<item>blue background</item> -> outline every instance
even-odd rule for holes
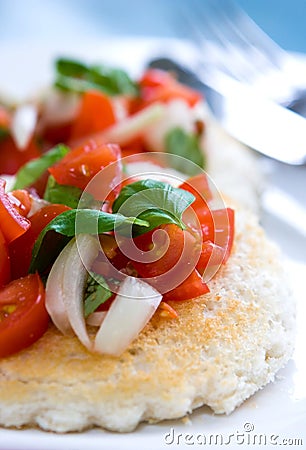
[[[158,36],[175,36],[180,34],[179,27],[176,19],[179,8],[183,4],[188,4],[190,0],[0,0],[0,41],[33,40],[45,41],[52,40],[57,41],[81,39],[82,35],[88,38],[99,38],[109,35],[119,35],[128,34]],[[291,51],[306,52],[306,0],[236,0],[265,31],[283,47]],[[199,0],[204,8],[206,0]],[[215,0],[217,4],[219,0]]]

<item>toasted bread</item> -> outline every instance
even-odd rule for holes
[[[140,422],[179,418],[205,403],[216,413],[230,413],[247,398],[274,379],[276,373],[289,359],[293,351],[294,331],[294,307],[289,290],[285,281],[278,251],[267,239],[251,212],[237,210],[236,237],[233,251],[227,263],[209,283],[210,293],[202,297],[183,302],[172,302],[179,315],[178,319],[166,319],[157,313],[137,338],[119,358],[89,353],[74,336],[62,336],[51,324],[46,334],[31,347],[13,356],[0,360],[0,425],[7,427],[36,426],[57,432],[77,431],[96,426],[121,432],[132,431]]]

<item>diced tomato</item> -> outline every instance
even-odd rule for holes
[[[222,247],[225,251],[223,263],[227,261],[229,255],[232,247],[234,236],[234,211],[230,208],[223,208],[225,209],[213,210],[211,211],[211,215],[206,217],[206,222],[202,222],[201,226],[203,235],[203,240],[209,240],[213,242],[220,247]]]
[[[205,294],[209,292],[209,289],[206,283],[203,282],[201,276],[195,268],[190,275],[178,286],[172,290],[168,292],[163,295],[163,301],[182,301],[187,300],[191,298],[195,298]]]
[[[138,261],[133,261],[133,265],[141,277],[149,278],[158,276],[168,271],[176,265],[182,253],[184,246],[184,232],[177,225],[171,224],[168,224],[159,226],[158,228],[134,238],[135,245],[142,251],[143,255],[151,250],[151,258],[156,261],[150,263]],[[169,240],[169,245],[163,256],[159,257],[163,247],[166,243],[166,233]],[[160,233],[158,240],[153,241],[153,233],[160,231],[161,229],[163,233]]]
[[[141,154],[145,152],[146,150],[144,141],[142,137],[138,137],[136,138],[130,142],[126,143],[125,145],[121,146],[122,158],[137,154]]]
[[[162,301],[159,305],[158,309],[160,314],[160,316],[171,319],[177,319],[178,317],[178,313],[176,312],[174,308],[172,308],[169,304],[164,301]]]
[[[71,141],[79,139],[101,131],[112,125],[116,122],[115,111],[114,113],[113,105],[109,97],[105,94],[99,91],[86,91],[83,95],[79,111],[72,125],[71,136]]]
[[[20,189],[9,192],[8,195],[11,201],[17,210],[22,216],[26,217],[31,209],[32,203],[32,199],[31,199],[29,191],[28,191],[24,189]]]
[[[1,136],[1,130],[6,132],[9,128],[10,126],[11,118],[9,112],[4,107],[0,105],[0,138]]]
[[[1,287],[6,284],[10,281],[10,262],[7,243],[6,242],[2,233],[0,229],[0,287]]]
[[[30,226],[29,220],[19,213],[12,202],[9,197],[5,192],[5,187],[6,181],[0,178],[0,219],[1,229],[5,239],[8,244],[26,232],[26,231]]]
[[[43,284],[38,274],[32,274],[25,277],[13,281],[0,290],[0,357],[6,357],[23,349],[29,346],[37,340],[44,334],[48,327],[49,317],[45,307],[45,293]]]
[[[147,104],[158,101],[165,102],[175,99],[184,99],[192,108],[203,96],[197,91],[187,86],[180,83],[169,73],[158,69],[148,69],[144,74],[139,83],[141,90],[141,97],[144,104]]]
[[[198,247],[201,243],[197,241],[195,237],[187,231],[184,231],[174,224],[165,224],[150,232],[137,237],[133,240],[136,246],[141,251],[140,258],[137,259],[132,257],[131,263],[139,275],[161,292],[165,292],[169,287],[180,285],[182,280],[188,277],[196,265],[199,256],[200,248]],[[146,262],[149,255],[152,262]],[[155,231],[160,233],[158,235],[154,235]]]
[[[178,187],[185,190],[191,193],[195,196],[195,200],[192,205],[196,208],[201,207],[208,202],[213,198],[209,183],[208,177],[203,173],[201,173],[188,179]]]
[[[205,240],[202,244],[201,254],[196,266],[196,269],[202,274],[207,267],[220,265],[223,261],[225,256],[225,249],[215,244],[209,240]]]
[[[9,246],[9,252],[11,263],[12,280],[26,275],[28,272],[31,260],[33,246],[38,236],[45,226],[54,218],[63,212],[69,210],[70,208],[61,204],[52,204],[42,208],[29,218],[30,227],[25,234],[12,242]],[[53,245],[55,245],[54,241]]]
[[[174,76],[170,73],[166,71],[164,71],[160,69],[149,69],[144,72],[139,82],[140,87],[144,88],[145,87],[158,87],[168,85],[174,82],[175,80]]]
[[[100,178],[97,185],[92,185],[89,192],[99,200],[106,199],[102,193],[107,192],[116,186],[121,178],[122,167],[121,160],[121,154],[120,147],[115,144],[100,144],[93,140],[89,140],[86,144],[76,148],[71,151],[60,161],[48,170],[59,184],[70,185],[78,187],[84,190],[93,177],[108,165],[116,162],[105,176],[102,183]],[[112,193],[111,195],[114,199],[120,189],[120,183],[117,188]]]
[[[59,143],[63,143],[68,144],[71,138],[72,126],[72,122],[68,121],[63,123],[48,125],[46,127],[42,132],[43,149],[46,151],[50,149],[54,146]]]
[[[31,159],[39,157],[41,153],[33,138],[26,148],[21,151],[17,148],[11,136],[9,136],[4,139],[0,141],[0,174],[15,174],[19,168]]]

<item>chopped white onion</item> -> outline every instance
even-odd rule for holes
[[[5,185],[5,192],[7,193],[13,190],[15,182],[16,182],[16,176],[7,174],[2,174],[1,173],[0,178],[5,180],[6,184]]]
[[[27,216],[28,218],[32,216],[41,209],[46,206],[50,204],[50,202],[39,197],[34,196],[30,194],[31,202],[31,207],[29,212]]]
[[[195,112],[183,99],[175,99],[166,104],[163,116],[145,129],[143,134],[145,142],[151,151],[165,151],[165,137],[168,132],[175,127],[179,127],[189,133],[194,131]]]
[[[112,126],[103,132],[101,136],[105,141],[112,142],[116,143],[120,145],[124,144],[141,135],[145,129],[156,122],[161,120],[164,115],[165,110],[165,106],[160,103],[154,103],[135,114],[126,118]]]
[[[162,295],[150,285],[134,277],[126,277],[119,289],[118,293],[111,306],[95,338],[94,350],[99,353],[107,354],[115,356],[119,356],[139,334],[151,318],[162,300]]]
[[[64,92],[54,89],[47,92],[46,96],[42,104],[41,117],[39,125],[41,127],[50,126],[68,122],[73,119],[76,115],[78,111],[80,104],[80,95],[76,94],[77,93]]]
[[[60,254],[53,265],[48,278],[46,288],[46,307],[56,327],[65,334],[72,329],[84,346],[90,350],[92,346],[86,327],[83,308],[83,301],[84,289],[87,277],[87,272],[86,267],[90,266],[98,254],[99,248],[98,240],[92,236],[84,234],[78,236],[70,241]]]
[[[18,107],[15,112],[12,119],[11,128],[12,136],[16,145],[19,150],[24,150],[27,146],[34,133],[37,121],[37,108],[32,104],[25,104]]]

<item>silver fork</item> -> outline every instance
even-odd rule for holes
[[[271,99],[299,113],[306,113],[306,65],[286,52],[280,47],[241,9],[231,0],[190,0],[182,6],[183,30],[201,50],[201,66],[205,69],[224,73],[241,82],[249,84]]]

